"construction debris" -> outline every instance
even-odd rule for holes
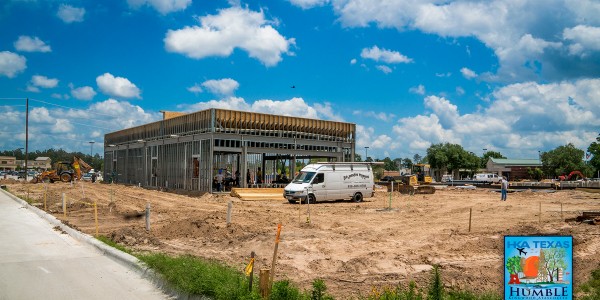
[[[576,218],[571,218],[564,220],[568,222],[571,221],[575,221],[579,222],[593,225],[597,225],[600,224],[600,211],[583,211],[581,216],[577,216]]]
[[[263,200],[273,200],[282,201],[286,199],[283,197],[284,189],[282,188],[233,188],[230,194],[231,196],[239,198],[244,201]]]

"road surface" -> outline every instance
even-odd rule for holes
[[[0,300],[31,299],[170,299],[137,273],[103,254],[95,248],[53,228],[51,224],[0,191]]]

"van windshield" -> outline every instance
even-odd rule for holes
[[[292,182],[295,183],[309,183],[312,179],[316,173],[317,172],[303,172],[301,171],[294,179]]]

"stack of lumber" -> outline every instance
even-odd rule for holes
[[[230,195],[234,197],[237,197],[244,201],[267,200],[274,200],[279,201],[286,200],[283,196],[284,190],[283,188],[233,188]]]

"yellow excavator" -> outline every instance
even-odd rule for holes
[[[34,178],[31,182],[35,183],[42,182],[48,182],[52,183],[56,181],[69,182],[76,179],[79,180],[81,179],[83,173],[87,173],[93,168],[80,158],[75,156],[72,162],[62,161],[58,162],[54,164],[54,169],[43,172]]]

